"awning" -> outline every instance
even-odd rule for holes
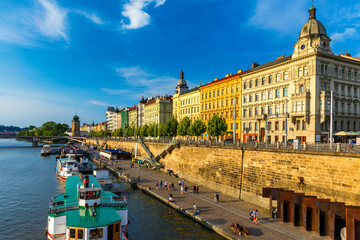
[[[341,131],[334,134],[336,136],[360,136],[360,132],[349,132]]]

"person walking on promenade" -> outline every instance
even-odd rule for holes
[[[162,189],[163,183],[161,179],[160,184],[160,189]]]
[[[181,184],[180,189],[182,195],[184,192],[184,188]]]
[[[186,180],[182,179],[181,183],[184,187],[184,183],[185,181]]]
[[[188,187],[185,185],[184,189],[185,193],[187,193]]]
[[[194,211],[194,216],[199,214],[200,212],[200,211],[195,203],[194,203],[193,207]]]
[[[171,184],[169,182],[168,187],[168,191],[171,191]]]
[[[259,222],[258,218],[259,216],[257,208],[253,213],[253,223],[258,224]]]
[[[181,186],[181,180],[178,181],[179,189]]]
[[[175,189],[174,184],[173,182],[171,185],[172,190],[174,190]]]
[[[159,188],[159,183],[157,181],[156,186],[156,190],[160,189]]]
[[[196,185],[196,192],[198,195],[199,191],[199,187],[200,186]]]
[[[194,185],[193,190],[194,195],[196,192],[196,185]]]
[[[173,197],[171,193],[169,193],[169,198],[168,203],[169,205],[169,202],[173,202]]]
[[[220,194],[216,193],[214,195],[214,202],[218,203],[219,201],[219,195]]]
[[[166,180],[164,184],[165,190],[167,189],[167,184]]]

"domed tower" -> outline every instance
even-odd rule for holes
[[[302,28],[299,37],[298,41],[294,44],[294,52],[292,56],[293,58],[315,52],[320,52],[324,53],[333,54],[330,47],[330,43],[331,39],[327,35],[326,30],[324,26],[321,22],[316,19],[316,7],[312,6],[309,11],[309,18],[307,22]]]
[[[73,116],[72,125],[72,137],[80,137],[80,123],[79,118],[75,113],[75,116]]]
[[[182,70],[180,73],[180,80],[178,82],[176,89],[175,94],[182,94],[186,92],[187,90],[188,92],[188,87],[186,82],[184,78],[184,73]]]

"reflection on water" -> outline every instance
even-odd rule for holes
[[[0,142],[0,240],[35,239],[46,239],[44,232],[47,222],[47,218],[48,206],[51,199],[64,191],[64,184],[58,180],[54,171],[55,164],[54,156],[46,157],[40,157],[40,148],[3,148],[14,146],[30,146],[30,143],[2,139]],[[223,239],[215,233],[200,225],[160,202],[138,190],[125,185],[125,194],[129,200],[129,217],[130,221],[129,230],[129,240],[176,239]]]

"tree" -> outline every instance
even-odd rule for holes
[[[149,126],[147,125],[145,125],[141,127],[140,136],[143,137],[147,137],[148,135],[148,130]]]
[[[135,127],[128,126],[125,130],[125,136],[128,137],[133,136],[134,135],[134,131]]]
[[[36,126],[30,125],[29,127],[30,129],[29,130],[25,130],[20,132],[19,135],[26,136],[64,136],[66,131],[69,127],[67,124],[56,123],[53,121],[50,121],[46,122],[39,128],[34,131],[35,127]]]
[[[111,136],[122,137],[123,135],[123,129],[121,128],[117,129],[115,129],[111,134]]]
[[[227,130],[227,125],[225,119],[214,114],[212,118],[208,120],[208,124],[207,129],[209,135],[215,137],[218,139],[218,136],[223,136]]]
[[[167,136],[172,137],[176,136],[177,134],[178,121],[174,118],[173,117],[169,119],[166,123],[166,128]]]
[[[198,137],[205,133],[206,131],[206,127],[204,123],[200,120],[196,120],[190,127],[190,131],[191,135]]]
[[[136,136],[140,136],[141,134],[141,128],[143,127],[140,126],[135,129],[135,134]]]
[[[160,124],[158,127],[158,133],[159,137],[163,137],[168,135],[167,134],[166,124]]]
[[[191,125],[189,117],[186,117],[181,120],[182,121],[178,124],[177,131],[177,135],[184,136],[190,135],[190,127]]]
[[[155,137],[155,124],[151,124],[148,128],[147,131],[147,135],[151,137]]]
[[[95,137],[96,136],[96,132],[94,131],[90,131],[89,136],[91,137]]]

